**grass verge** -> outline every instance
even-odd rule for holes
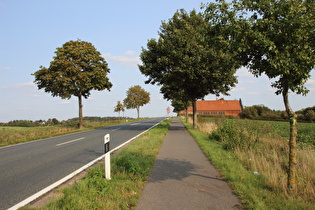
[[[241,200],[246,209],[259,209],[263,210],[268,209],[314,209],[314,203],[311,201],[299,196],[291,197],[287,196],[286,193],[276,189],[269,182],[270,177],[256,172],[242,161],[239,154],[233,152],[233,150],[228,150],[225,144],[222,144],[209,139],[209,133],[198,131],[200,130],[194,130],[191,125],[183,122],[200,147],[208,158],[215,166],[230,184],[234,191]],[[262,167],[266,166],[265,163],[259,162]],[[211,129],[216,129],[215,126],[211,126]],[[248,152],[243,151],[242,154],[247,154]]]
[[[133,209],[136,205],[151,170],[155,162],[156,157],[166,134],[169,128],[170,120],[166,120],[136,140],[126,147],[122,148],[119,152],[112,154],[111,161],[111,175],[112,179],[109,181],[105,179],[104,168],[104,163],[90,169],[85,177],[72,186],[60,189],[62,196],[58,198],[38,209]],[[21,209],[33,209],[30,207],[24,207]]]

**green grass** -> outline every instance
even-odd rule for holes
[[[90,169],[85,177],[73,186],[65,188],[61,191],[63,195],[62,197],[53,201],[40,209],[133,209],[136,205],[151,170],[153,166],[160,147],[169,128],[170,120],[166,120],[136,140],[126,147],[122,148],[119,152],[112,154],[111,163],[111,180],[106,180],[104,177],[104,165],[102,164]],[[25,207],[22,209],[32,209],[29,207]]]
[[[190,124],[185,124],[186,127],[197,142],[207,157],[215,166],[219,170],[221,174],[229,183],[236,194],[240,198],[242,203],[246,209],[259,209],[263,210],[268,209],[314,209],[314,202],[304,200],[298,196],[292,197],[287,196],[285,193],[277,191],[270,187],[265,176],[254,174],[252,169],[243,164],[234,153],[234,149],[227,148],[224,144],[211,140],[208,135],[197,130],[194,130]],[[268,133],[267,127],[260,128],[262,126],[256,123],[256,129],[260,129]],[[237,121],[238,123],[242,123],[241,121]],[[243,153],[247,153],[245,150]]]

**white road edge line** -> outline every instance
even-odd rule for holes
[[[65,142],[58,144],[55,146],[59,146],[67,144],[78,141],[85,139],[85,137],[81,137],[81,138],[76,139]]]
[[[101,156],[87,164],[70,174],[56,182],[49,186],[45,188],[40,191],[29,197],[17,204],[8,209],[9,210],[17,210],[17,209],[27,205],[28,204],[33,201],[40,197],[46,193],[57,187],[63,183],[67,181],[86,169],[91,166],[98,161],[105,157],[105,154]],[[162,122],[163,121],[160,121],[148,129],[146,130],[122,144],[110,151],[110,153],[120,148],[137,138],[141,135],[150,130]]]
[[[132,123],[134,124],[129,124],[132,126],[140,124],[141,123]]]

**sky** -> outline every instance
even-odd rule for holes
[[[139,57],[142,47],[146,48],[147,41],[152,38],[157,38],[159,29],[162,21],[167,21],[178,10],[183,8],[187,11],[194,9],[199,10],[201,4],[206,1],[192,0],[100,0],[0,0],[0,122],[7,122],[13,120],[46,120],[50,118],[56,118],[61,121],[78,116],[78,104],[77,97],[73,97],[69,100],[64,100],[38,89],[33,82],[35,78],[31,74],[38,70],[40,66],[48,67],[53,58],[56,48],[71,40],[81,39],[83,41],[91,42],[106,60],[111,71],[107,76],[113,85],[110,91],[92,91],[90,97],[83,101],[83,116],[119,116],[113,110],[118,101],[123,101],[129,88],[135,85],[139,85],[150,93],[151,99],[150,103],[140,108],[140,117],[158,117],[167,115],[166,108],[171,106],[171,102],[164,99],[159,86],[144,83],[146,77],[140,73],[137,65],[141,63]],[[234,89],[230,92],[230,96],[222,96],[227,100],[242,99],[244,106],[258,105],[262,104],[272,109],[279,110],[284,110],[282,97],[275,95],[275,89],[271,88],[271,81],[265,76],[256,78],[244,68],[237,71],[238,83]],[[292,107],[295,111],[315,105],[315,73],[313,69],[312,75],[306,86],[310,91],[306,97],[290,93],[289,98]],[[125,110],[124,116],[137,117],[136,109]],[[209,95],[204,98],[210,100],[216,100],[215,96]]]

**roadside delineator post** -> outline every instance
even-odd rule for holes
[[[105,165],[105,177],[108,181],[109,180],[111,179],[110,174],[110,151],[109,153],[110,149],[110,134],[106,134],[104,137],[104,143],[105,159],[104,157]]]

